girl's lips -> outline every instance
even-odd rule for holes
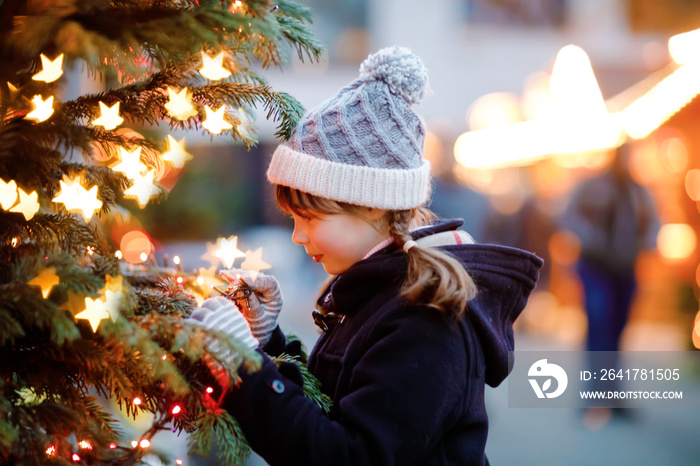
[[[312,258],[314,261],[315,262],[319,263],[321,260],[323,256],[324,255],[313,255]]]

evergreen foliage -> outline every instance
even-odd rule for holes
[[[164,123],[175,129],[201,129],[206,107],[226,107],[225,118],[234,127],[224,133],[247,147],[256,144],[255,135],[244,127],[252,107],[261,107],[278,123],[278,136],[286,139],[304,110],[292,96],[273,90],[253,67],[283,66],[290,46],[302,58],[319,60],[323,49],[309,32],[310,12],[289,1],[135,0],[0,0],[0,199],[9,196],[0,209],[0,371],[0,464],[138,464],[150,450],[132,446],[110,405],[116,404],[130,417],[145,411],[154,414],[153,426],[140,436],[148,440],[161,430],[174,428],[191,434],[192,449],[205,454],[213,441],[218,442],[222,464],[238,464],[250,452],[235,419],[218,409],[207,389],[208,371],[200,361],[207,351],[205,340],[217,336],[237,357],[235,367],[225,367],[233,376],[241,364],[253,370],[260,363],[258,355],[239,344],[180,321],[197,305],[166,270],[131,273],[114,257],[114,249],[98,225],[98,220],[118,208],[135,180],[108,167],[97,154],[118,158],[120,148],[130,152],[141,147],[141,159],[149,171],[162,165],[163,142],[92,124],[101,115],[100,102],[110,107],[118,103],[123,127],[138,128]],[[53,60],[63,53],[63,70],[75,64],[108,83],[104,91],[61,101],[65,75],[50,83],[33,79],[42,69],[41,55]],[[79,215],[54,199],[62,190],[62,181],[78,179],[85,190],[97,185],[97,198],[102,204],[92,217]],[[88,300],[108,300],[110,291],[119,293],[116,307],[94,329],[93,321],[78,317]],[[213,83],[199,75],[203,51],[212,57],[223,50],[230,77]],[[169,88],[176,91],[188,87],[194,114],[181,120],[167,110]],[[44,120],[30,117],[37,94],[44,100],[53,95],[53,113]],[[31,215],[17,211],[23,199],[20,190],[30,196],[35,192],[38,210]],[[54,273],[57,282],[45,289],[34,280]]]

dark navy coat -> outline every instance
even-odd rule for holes
[[[272,465],[341,466],[390,465],[484,465],[488,424],[484,401],[485,384],[498,386],[510,371],[508,352],[514,349],[512,324],[523,309],[536,282],[542,261],[532,254],[508,247],[478,244],[441,246],[459,259],[476,283],[478,291],[463,318],[458,321],[433,308],[408,305],[398,294],[406,269],[406,255],[395,244],[354,265],[334,280],[318,301],[322,306],[347,317],[321,335],[308,360],[308,368],[320,381],[323,389],[333,400],[332,412],[327,417],[316,404],[305,397],[299,385],[281,373],[275,364],[266,358],[260,371],[242,375],[242,383],[225,399],[224,408],[238,419],[253,449]],[[457,228],[462,221],[453,221],[420,230],[415,238]],[[284,349],[283,336],[277,331],[265,350],[273,354]]]

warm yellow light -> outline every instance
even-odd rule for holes
[[[40,204],[38,202],[38,193],[35,191],[30,194],[18,187],[19,200],[20,199],[19,203],[10,209],[10,212],[22,213],[26,220],[30,220],[40,208]]]
[[[115,128],[121,124],[124,120],[119,116],[119,112],[120,102],[116,102],[112,107],[109,107],[100,101],[99,103],[101,112],[101,116],[98,118],[92,121],[92,125],[99,125],[103,126],[107,130],[111,130]]]
[[[150,441],[147,439],[142,439],[139,444],[141,448],[148,448],[150,445]]]
[[[167,89],[169,97],[169,102],[164,105],[169,114],[173,117],[179,120],[186,120],[198,114],[197,110],[192,106],[191,95],[186,87],[176,93],[172,88],[168,87]]]
[[[97,185],[92,186],[88,191],[80,184],[78,179],[72,180],[64,176],[64,180],[59,182],[61,189],[57,196],[52,199],[53,202],[59,203],[63,203],[66,209],[70,212],[80,212],[85,220],[89,221],[94,213],[102,207],[102,201],[97,199],[98,191]]]
[[[163,159],[172,163],[173,166],[177,168],[182,168],[187,161],[193,158],[192,155],[185,151],[184,144],[185,139],[177,140],[170,135],[167,136],[168,142],[168,151],[162,155]]]
[[[32,79],[38,81],[43,81],[49,83],[55,81],[63,74],[62,67],[62,63],[64,55],[60,54],[57,58],[52,61],[43,54],[41,54],[40,57],[42,64],[42,71],[32,76]]]
[[[254,282],[255,281],[259,272],[263,270],[271,268],[270,264],[267,263],[262,260],[262,252],[263,248],[261,247],[254,251],[250,250],[246,251],[245,255],[245,259],[242,263],[240,267],[251,272],[251,276]]]
[[[666,224],[661,227],[657,237],[657,246],[660,254],[667,259],[684,259],[690,256],[695,249],[697,241],[696,234],[692,227],[687,224]]]
[[[110,315],[113,322],[117,321],[120,311],[124,295],[123,289],[122,276],[113,277],[107,273],[106,278],[106,282],[102,297],[104,300],[105,304],[104,308]]]
[[[572,45],[568,45],[560,50],[555,61],[550,79],[549,87],[553,96],[567,112],[574,116],[581,117],[595,117],[607,115],[607,109],[589,59],[585,51],[579,47]]]
[[[670,172],[677,173],[683,172],[686,168],[688,161],[688,150],[683,140],[677,137],[669,137],[663,141],[660,148],[664,163]]]
[[[181,262],[181,260],[179,256],[174,256],[173,258],[173,262],[175,265],[179,265]]]
[[[115,252],[115,256],[116,258],[121,260],[123,257],[122,251],[118,250]]]
[[[700,312],[696,313],[695,322],[693,329],[692,336],[692,340],[695,348],[700,349]]]
[[[198,276],[197,283],[201,286],[205,286],[211,288],[223,284],[222,280],[218,278],[217,273],[217,267],[218,266],[214,265],[208,268],[200,267],[198,270],[199,278]]]
[[[202,122],[202,126],[209,131],[214,134],[220,134],[223,130],[232,128],[232,125],[224,119],[225,115],[225,106],[221,106],[218,110],[214,111],[208,106],[205,107],[206,116],[206,120]]]
[[[0,178],[0,204],[4,210],[7,210],[14,205],[18,197],[17,186],[14,180],[9,181],[11,182],[6,182]]]
[[[681,64],[685,64],[699,60],[698,51],[700,48],[700,29],[695,30],[673,36],[668,40],[668,48],[671,56],[676,63]]]
[[[131,444],[134,449],[138,444],[138,442],[136,441],[132,441]]]
[[[203,277],[202,278],[201,276],[197,278],[195,282],[200,286],[204,285],[205,281]]]
[[[84,440],[79,442],[79,448],[83,449],[92,450],[93,448],[92,444]]]
[[[85,298],[86,310],[74,316],[77,319],[85,319],[89,321],[93,331],[96,332],[99,326],[101,320],[109,318],[110,316],[109,312],[105,308],[105,302],[99,299],[94,300],[90,298]]]
[[[655,130],[700,93],[700,60],[682,66],[660,82],[646,94],[635,101],[622,111],[621,115],[623,128],[631,136],[637,140],[645,137]]]
[[[685,189],[687,194],[691,200],[696,201],[700,201],[700,169],[691,169],[686,173],[685,182]]]
[[[114,171],[124,173],[127,178],[133,179],[140,175],[144,171],[148,168],[146,165],[140,162],[141,147],[137,147],[134,151],[130,152],[119,146],[120,157],[118,162],[110,167]]]
[[[215,254],[215,256],[221,259],[226,268],[231,268],[236,258],[245,257],[245,254],[237,248],[237,236],[232,236],[227,239],[225,238],[217,238],[217,248]]]
[[[37,276],[27,283],[29,285],[37,286],[41,289],[42,295],[46,300],[51,290],[55,285],[59,284],[60,280],[56,274],[55,268],[51,266],[52,267],[42,267]]]
[[[145,262],[148,258],[148,255],[145,253],[141,253],[139,257],[140,257],[141,262]]]
[[[52,106],[53,104],[53,96],[48,97],[45,101],[42,99],[41,95],[35,95],[32,100],[32,103],[34,108],[31,112],[26,115],[26,118],[41,122],[46,120],[53,114],[54,110]]]
[[[120,249],[123,254],[124,260],[135,265],[146,260],[141,258],[142,252],[146,257],[155,249],[148,234],[140,230],[132,230],[123,235],[120,241]]]
[[[468,111],[468,123],[469,127],[472,131],[511,124],[522,120],[520,113],[518,100],[513,94],[502,92],[487,94],[479,98],[473,103]]]
[[[203,50],[201,53],[203,67],[198,71],[205,77],[211,80],[219,80],[227,77],[231,75],[230,71],[224,68],[223,65],[224,52],[219,53],[216,57],[210,58]]]
[[[147,204],[151,197],[158,195],[159,189],[154,184],[154,179],[155,171],[151,170],[142,176],[140,174],[133,178],[133,185],[124,192],[125,197],[136,199],[140,207],[142,208]]]

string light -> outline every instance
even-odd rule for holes
[[[144,176],[138,175],[132,179],[133,183],[131,187],[124,191],[124,195],[127,197],[136,199],[140,207],[142,208],[147,204],[151,197],[156,196],[159,192],[158,188],[154,185],[155,170],[150,170]]]
[[[38,81],[43,81],[49,83],[58,79],[63,73],[62,68],[63,54],[61,54],[56,58],[53,61],[49,59],[42,53],[40,57],[42,64],[42,71],[32,76],[32,79]]]
[[[169,114],[173,117],[179,120],[186,120],[193,116],[197,115],[197,110],[192,106],[191,99],[191,95],[186,87],[179,92],[175,92],[172,88],[168,87],[169,102],[164,105]]]
[[[181,261],[180,257],[178,256],[174,256],[173,259],[173,263],[176,265],[180,265]]]
[[[224,68],[223,65],[224,52],[219,53],[216,57],[210,58],[203,50],[201,53],[203,67],[199,70],[201,75],[213,81],[225,78],[231,75],[230,71]]]
[[[38,195],[36,191],[33,191],[30,195],[21,188],[18,188],[17,191],[19,195],[20,202],[16,205],[10,209],[10,212],[22,213],[27,221],[31,219],[36,213],[39,210],[40,206],[38,202]]]
[[[53,104],[53,96],[48,97],[45,101],[42,99],[41,95],[35,95],[32,100],[32,104],[34,108],[31,112],[26,115],[26,118],[34,120],[38,122],[42,122],[46,120],[54,113]]]
[[[134,448],[138,445],[138,441],[135,441],[135,440],[131,442],[132,447]]]
[[[48,456],[52,456],[56,453],[56,449],[55,446],[51,445],[47,448],[46,453]]]
[[[221,259],[226,268],[231,268],[236,258],[245,257],[245,254],[237,248],[237,236],[232,236],[229,238],[217,238],[217,248],[215,252],[215,256]]]
[[[173,166],[177,168],[182,168],[187,161],[193,158],[192,155],[185,151],[184,144],[185,139],[177,140],[170,135],[167,136],[168,142],[168,151],[162,155],[163,159],[172,163]]]
[[[77,319],[84,319],[89,321],[93,332],[96,332],[102,319],[110,318],[110,314],[105,308],[105,301],[98,299],[94,300],[90,298],[85,298],[86,309],[74,317]]]
[[[93,125],[99,125],[103,126],[107,130],[111,130],[115,128],[121,124],[124,120],[119,115],[119,110],[120,102],[115,103],[112,107],[109,107],[100,101],[99,104],[100,106],[101,116],[92,122]]]
[[[132,402],[135,405],[141,405],[142,403],[141,399],[139,397],[135,397]]]
[[[26,284],[40,287],[42,294],[45,300],[53,287],[61,282],[55,272],[55,268],[51,266],[52,267],[42,267],[39,272],[39,274]]]
[[[17,199],[18,195],[17,190],[17,186],[14,180],[6,182],[0,178],[0,204],[5,211],[14,205]]]
[[[250,250],[246,251],[245,256],[246,258],[241,265],[241,268],[245,269],[251,272],[252,279],[255,281],[259,272],[263,270],[271,268],[271,266],[267,263],[262,260],[262,246],[254,252]]]
[[[81,457],[77,454],[73,453],[71,457],[74,462],[78,462],[81,461]]]
[[[92,450],[93,448],[92,444],[84,440],[79,442],[79,448],[88,450]]]
[[[202,122],[202,126],[209,131],[214,134],[220,134],[223,130],[232,128],[232,125],[225,121],[224,116],[225,106],[221,106],[218,110],[214,111],[208,106],[205,107],[206,116],[206,120]]]
[[[57,196],[51,200],[56,203],[63,203],[66,209],[70,212],[80,212],[86,222],[90,220],[93,214],[99,210],[102,206],[102,201],[97,199],[98,191],[97,185],[92,186],[88,191],[80,184],[79,179],[72,179],[65,177],[59,182],[60,186],[60,190]]]
[[[111,449],[115,449],[117,448],[117,444],[115,442],[111,442],[109,445],[110,450]]]
[[[19,242],[19,238],[15,237],[13,237],[11,241],[11,245],[14,249],[15,248],[18,246]]]
[[[150,441],[147,439],[142,439],[139,444],[141,448],[148,448],[150,445]]]
[[[142,262],[144,262],[148,259],[148,255],[144,252],[142,252],[139,257]]]
[[[115,257],[120,260],[123,258],[123,254],[120,249],[115,252]]]
[[[178,464],[178,466],[183,464],[183,461],[180,459],[176,459],[175,462],[177,466]]]
[[[171,411],[173,415],[176,415],[180,413],[181,411],[181,407],[179,405],[175,405],[172,409]]]
[[[214,389],[213,388],[209,386],[210,387],[207,387],[205,391],[206,391],[207,394],[209,394],[213,393]]]
[[[184,282],[184,281],[183,277],[177,277],[176,281],[177,281],[178,284],[183,284]]]
[[[93,246],[87,246],[86,249],[87,254],[89,255],[93,255],[95,250]]]
[[[114,171],[124,173],[128,178],[133,179],[138,176],[149,167],[140,162],[141,147],[137,147],[134,151],[130,152],[119,146],[119,151],[121,155],[118,162],[110,167]]]

